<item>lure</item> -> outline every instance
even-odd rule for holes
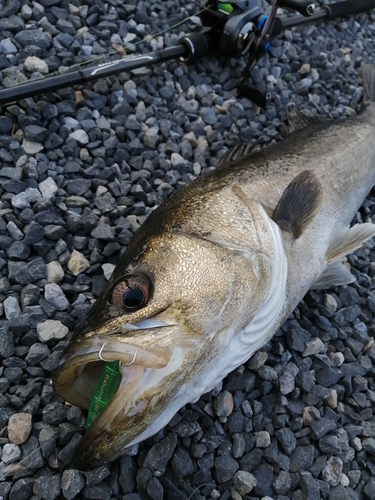
[[[90,428],[95,419],[99,416],[112,399],[116,393],[120,384],[122,376],[119,369],[119,361],[112,361],[110,362],[106,362],[98,381],[90,405],[86,425],[86,431]]]
[[[232,13],[234,9],[232,5],[228,3],[221,3],[221,2],[217,4],[217,7],[219,11],[224,13],[226,14],[230,14]]]

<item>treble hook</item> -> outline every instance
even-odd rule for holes
[[[104,362],[110,362],[104,358],[103,359],[102,352],[104,348],[106,343],[104,343],[101,348],[98,354],[100,360]],[[137,349],[134,353],[133,357],[130,363],[128,364],[120,363],[124,366],[130,366],[135,362],[137,354]]]

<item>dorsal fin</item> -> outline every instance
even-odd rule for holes
[[[370,102],[375,101],[375,69],[374,65],[362,63],[361,68],[363,84],[364,92],[364,103],[366,104]]]
[[[296,108],[295,103],[291,102],[286,105],[286,113],[288,125],[286,126],[288,134],[306,127],[310,125],[319,124],[325,121],[320,117],[314,114],[307,110],[300,111]]]
[[[320,182],[314,173],[309,170],[305,170],[295,177],[285,190],[278,203],[274,215],[274,219],[281,229],[288,232],[291,232],[296,239],[299,238],[305,229],[311,222],[320,206],[323,192]]]
[[[222,168],[228,166],[232,163],[238,160],[258,151],[262,148],[258,145],[254,145],[250,143],[245,144],[240,144],[236,146],[228,152],[223,155],[220,160],[216,167],[217,168]]]

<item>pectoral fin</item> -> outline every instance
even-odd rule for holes
[[[375,236],[375,224],[369,223],[364,223],[362,224],[357,224],[349,228],[346,228],[338,234],[329,248],[327,254],[327,264],[329,265],[339,259],[351,253],[362,246],[363,243],[369,239]]]
[[[316,175],[311,170],[306,170],[297,175],[285,190],[277,205],[274,215],[274,219],[281,229],[288,232],[291,232],[296,239],[300,237],[303,232],[313,219],[320,206],[322,198],[322,187]]]
[[[327,254],[327,266],[323,273],[310,288],[315,289],[321,289],[352,283],[356,278],[350,273],[348,264],[346,262],[345,256],[360,248],[365,241],[375,236],[375,224],[368,223],[357,224],[350,228],[346,228],[338,234],[329,248]]]

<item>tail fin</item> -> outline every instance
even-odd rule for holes
[[[375,66],[370,64],[362,63],[361,68],[363,84],[364,92],[364,103],[368,103],[374,101],[375,101]]]

